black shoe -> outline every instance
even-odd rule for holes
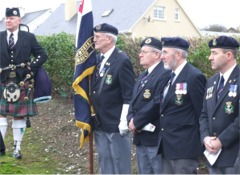
[[[19,150],[14,150],[13,155],[13,157],[17,159],[21,159],[22,157],[21,151]]]
[[[0,157],[2,157],[6,155],[5,151],[0,151]]]

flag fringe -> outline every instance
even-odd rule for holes
[[[85,138],[84,135],[84,131],[87,130],[90,134],[91,130],[91,126],[88,124],[83,122],[77,121],[76,122],[76,126],[82,129],[80,139],[80,148],[84,148],[83,147],[86,141],[89,141],[89,133]]]
[[[89,103],[89,99],[88,96],[83,88],[80,87],[79,83],[86,77],[90,75],[91,75],[94,70],[95,66],[93,66],[87,69],[77,78],[76,79],[73,83],[72,86],[75,92],[75,93],[80,95],[87,100],[88,104]]]

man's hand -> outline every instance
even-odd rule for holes
[[[211,154],[215,154],[219,152],[218,151],[221,149],[222,145],[220,141],[217,137],[212,137],[208,136],[204,138],[204,143],[205,147],[209,153],[210,152]]]
[[[129,128],[131,132],[135,132],[135,128],[136,129],[133,122],[133,118],[132,118],[129,123]]]

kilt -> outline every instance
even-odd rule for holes
[[[25,101],[24,98],[25,97],[27,96],[26,93],[27,92],[26,88],[28,87],[28,83],[24,83],[26,84],[24,86],[20,88],[20,97],[17,101],[13,102],[9,102],[3,97],[3,93],[6,85],[1,83],[0,86],[0,115],[7,116],[20,117],[31,116],[35,116],[38,114],[36,102],[33,102],[33,91],[32,89],[29,95],[28,94],[28,101]]]

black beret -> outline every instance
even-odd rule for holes
[[[178,37],[163,37],[165,38],[161,38],[162,43],[162,47],[168,47],[177,48],[188,51],[189,45],[189,44],[185,39]]]
[[[16,16],[20,17],[20,12],[18,8],[6,8],[6,10],[5,17]]]
[[[153,47],[160,50],[162,49],[162,45],[161,41],[153,37],[148,37],[144,39],[141,43],[141,47],[146,46],[144,45],[148,46]]]
[[[208,46],[211,48],[218,48],[233,49],[238,49],[239,47],[239,45],[238,40],[237,42],[234,38],[227,36],[220,36],[217,38],[213,39],[209,41]]]
[[[95,26],[93,30],[95,31],[93,32],[98,32],[109,33],[113,34],[117,36],[118,34],[118,29],[115,27],[106,23],[101,23],[103,24],[98,24],[100,25]]]

